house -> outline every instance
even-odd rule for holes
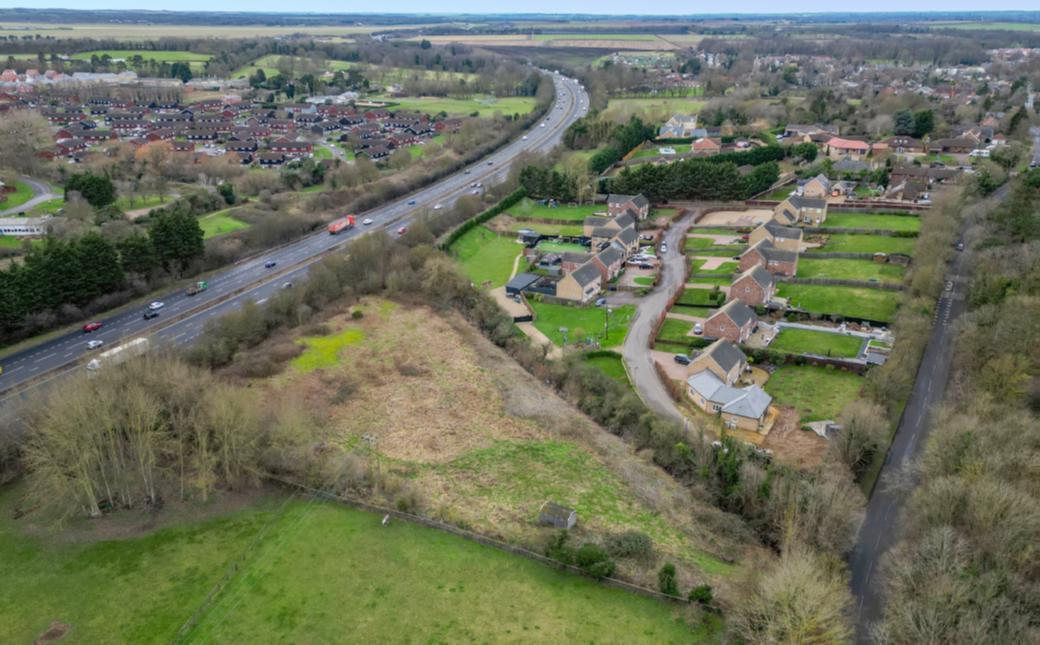
[[[630,210],[633,212],[636,219],[645,219],[648,217],[650,204],[646,197],[641,194],[633,196],[629,195],[620,195],[612,194],[608,196],[608,214],[613,217],[619,216]]]
[[[791,195],[774,208],[773,220],[782,225],[806,224],[818,226],[826,220],[827,208],[827,201],[822,199]]]
[[[720,415],[726,427],[756,432],[764,430],[768,411],[773,398],[757,385],[740,388],[735,388],[724,383],[712,372],[705,370],[690,376],[687,380],[688,392],[693,401],[706,412]]]
[[[625,212],[615,217],[587,216],[583,223],[583,235],[590,238],[596,228],[610,229],[617,231],[635,224],[635,217],[629,212]]]
[[[839,132],[838,126],[831,126],[815,124],[811,125],[788,124],[785,128],[783,135],[786,138],[794,138],[802,140],[804,142],[809,142],[814,135],[838,136]]]
[[[831,182],[825,175],[821,174],[808,180],[801,186],[800,195],[804,197],[818,199],[826,199],[831,193]]]
[[[692,136],[697,127],[697,115],[691,115],[675,114],[670,118],[659,128],[658,138],[688,138]]]
[[[847,174],[853,174],[864,173],[870,171],[872,167],[870,163],[862,160],[855,160],[847,157],[837,161],[832,164],[832,170],[840,175]],[[836,197],[835,192],[832,188],[832,195]]]
[[[750,307],[762,306],[771,301],[775,293],[775,277],[759,264],[740,274],[732,283],[728,293],[728,298],[739,300]]]
[[[600,271],[602,281],[604,285],[618,276],[624,264],[625,254],[615,246],[611,245],[593,257],[592,262]]]
[[[768,239],[762,239],[739,256],[740,262],[740,272],[745,272],[756,266],[761,266],[771,273],[792,277],[797,273],[798,252],[776,248]]]
[[[708,318],[704,324],[704,337],[729,340],[734,343],[745,343],[757,326],[757,318],[753,310],[739,300],[734,299],[729,301]]]
[[[601,291],[601,283],[602,277],[599,269],[594,262],[589,261],[566,275],[557,283],[556,297],[577,302],[584,304],[598,296]]]
[[[846,157],[855,160],[861,160],[869,155],[871,148],[870,144],[862,141],[851,139],[845,139],[838,137],[832,137],[826,142],[827,154],[831,159],[840,159]]]
[[[943,138],[932,141],[929,145],[929,152],[940,154],[967,154],[974,150],[978,147],[978,141],[969,137],[957,137],[955,138]]]
[[[803,229],[795,227],[784,226],[771,220],[754,229],[749,236],[749,246],[753,246],[764,239],[769,240],[775,248],[788,251],[800,252],[803,238]]]
[[[694,141],[691,145],[691,152],[697,155],[708,156],[718,154],[722,151],[722,145],[720,141],[706,137],[702,137]]]
[[[615,246],[620,246],[626,259],[637,251],[639,246],[639,236],[634,226],[628,226],[618,231],[611,242]]]
[[[557,529],[569,530],[575,526],[577,518],[576,511],[551,501],[546,501],[539,510],[539,516],[538,520],[539,524]]]
[[[706,370],[711,372],[727,385],[731,385],[737,381],[740,375],[748,366],[747,358],[736,345],[728,341],[720,339],[712,343],[691,361],[688,372],[694,374]]]
[[[283,153],[275,152],[262,152],[257,155],[257,159],[260,166],[268,167],[281,165],[285,163],[286,159],[285,155]]]
[[[903,135],[896,135],[884,141],[888,146],[890,150],[898,154],[905,154],[909,155],[925,153],[925,145],[921,140],[911,137]]]

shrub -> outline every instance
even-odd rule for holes
[[[639,531],[632,530],[611,535],[607,537],[605,546],[609,554],[616,558],[646,558],[652,554],[652,542],[649,536]]]
[[[574,549],[567,544],[569,540],[569,534],[567,530],[562,530],[551,537],[545,551],[546,556],[565,564],[573,564],[575,560],[575,554]]]
[[[354,320],[359,320],[364,317],[363,316],[363,312],[359,309],[354,309],[351,313],[351,318]]]
[[[688,596],[689,601],[704,605],[710,605],[713,599],[713,591],[711,585],[700,585],[691,589]]]
[[[592,576],[596,578],[603,578],[612,574],[615,569],[615,564],[610,558],[606,550],[598,545],[591,543],[585,543],[579,548],[575,554],[575,564]]]
[[[658,573],[658,583],[660,591],[666,595],[675,596],[679,596],[677,581],[676,568],[672,563],[667,563],[661,567]]]

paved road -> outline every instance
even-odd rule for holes
[[[320,232],[238,263],[210,277],[208,290],[193,297],[186,296],[183,290],[158,296],[165,304],[158,319],[143,321],[141,308],[98,319],[105,325],[97,332],[87,335],[77,331],[61,335],[2,359],[4,370],[0,378],[0,410],[17,395],[7,391],[31,380],[31,387],[50,382],[72,369],[91,351],[86,348],[86,340],[101,339],[109,348],[126,339],[148,335],[159,341],[181,344],[190,342],[203,331],[205,323],[239,306],[247,300],[262,302],[285,282],[299,280],[320,255],[368,231],[382,229],[391,231],[410,222],[436,204],[451,205],[456,199],[469,191],[471,182],[497,182],[506,176],[511,162],[523,151],[547,151],[559,142],[566,127],[587,112],[588,97],[576,81],[556,76],[557,101],[542,122],[528,132],[525,139],[518,139],[471,166],[424,189],[361,215],[376,221],[371,227],[362,226],[337,236]],[[263,268],[268,259],[276,261],[279,265],[273,269]],[[190,314],[186,319],[164,324],[164,320]]]
[[[966,308],[966,295],[974,266],[970,249],[956,255],[948,268],[947,277],[955,283],[952,291],[944,292],[938,303],[931,334],[909,399],[879,476],[875,490],[868,504],[855,548],[850,557],[851,586],[856,602],[857,643],[870,643],[869,630],[883,615],[884,601],[878,568],[884,555],[900,538],[901,513],[916,484],[910,476],[912,466],[922,454],[930,428],[930,411],[942,402],[951,369],[954,335],[952,324]],[[968,213],[960,235],[963,240],[972,224],[973,214]],[[998,202],[1008,194],[1006,185],[992,197]]]
[[[674,223],[666,233],[664,238],[670,251],[662,256],[661,279],[657,287],[637,303],[637,310],[622,348],[622,356],[629,375],[638,394],[648,407],[661,415],[685,423],[685,419],[661,381],[654,367],[654,361],[648,346],[656,321],[667,306],[671,296],[685,278],[686,259],[679,251],[681,241],[694,219],[694,213],[689,213],[679,221]]]
[[[21,212],[27,212],[37,205],[51,199],[61,197],[61,194],[54,192],[54,189],[47,183],[24,176],[18,179],[24,182],[30,186],[35,196],[19,206],[0,211],[0,216],[5,216],[16,215]]]

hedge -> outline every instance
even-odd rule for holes
[[[447,235],[445,241],[440,244],[440,250],[446,250],[463,235],[475,227],[484,223],[503,212],[517,203],[526,196],[526,191],[521,187],[511,193],[495,205],[464,222]]]

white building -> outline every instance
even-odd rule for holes
[[[49,215],[46,217],[28,217],[0,218],[0,235],[16,237],[25,237],[42,236],[46,234],[46,224],[50,219]]]

